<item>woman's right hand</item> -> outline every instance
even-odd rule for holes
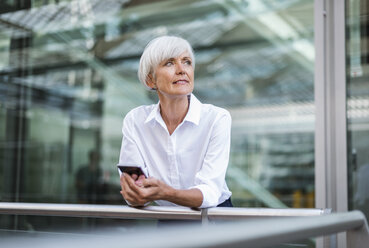
[[[145,195],[143,191],[142,192],[143,187],[142,183],[145,178],[144,174],[138,177],[135,173],[131,177],[129,174],[123,173],[122,173],[120,178],[121,190],[120,192],[125,200],[127,201],[129,205],[134,206],[143,206],[149,202],[151,202],[145,198]]]

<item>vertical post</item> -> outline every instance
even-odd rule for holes
[[[347,139],[346,135],[347,131],[346,126],[346,79],[345,26],[345,0],[326,0],[324,1],[315,1],[315,47],[316,51],[315,72],[315,95],[316,117],[315,142],[315,172],[316,208],[331,208],[337,212],[347,211]],[[337,240],[338,247],[346,247],[345,236],[340,234]],[[316,243],[318,247],[328,246],[328,238],[324,241],[320,240]]]
[[[202,226],[207,226],[209,224],[208,213],[208,208],[205,208],[201,209],[201,218]]]
[[[326,131],[326,110],[325,95],[326,93],[325,58],[324,54],[325,50],[326,14],[325,1],[315,1],[314,6],[314,19],[315,27],[314,25],[315,43],[315,68],[314,79],[315,113],[315,202],[316,208],[327,208],[327,181],[326,161],[327,157],[326,150],[326,137],[325,139]]]
[[[334,52],[335,56],[335,66],[334,70],[335,76],[335,100],[336,112],[335,119],[336,127],[335,134],[336,140],[335,144],[336,156],[336,199],[336,206],[337,212],[344,212],[348,211],[348,174],[347,167],[348,169],[347,148],[347,111],[346,107],[347,103],[346,79],[347,81],[346,72],[346,37],[345,33],[346,29],[345,0],[340,0],[338,1],[334,1],[334,13],[335,11],[334,20],[334,38],[336,43]],[[346,245],[346,233],[337,234],[337,239],[338,247],[351,247]]]
[[[29,55],[28,49],[32,46],[32,34],[29,30],[20,36],[13,36],[10,41],[10,50],[9,63],[16,68],[13,73],[9,75],[8,81],[14,91],[9,99],[12,99],[12,107],[7,109],[6,126],[6,140],[7,144],[11,144],[10,148],[6,151],[3,168],[4,172],[4,190],[7,200],[17,202],[22,200],[24,189],[24,177],[26,160],[25,158],[28,135],[28,123],[26,114],[29,107],[30,88],[24,79],[30,74]],[[14,5],[16,10],[31,9],[31,0],[23,0],[21,1],[15,1]],[[16,216],[11,221],[15,230],[18,228],[18,224],[22,221],[21,217]]]
[[[369,244],[369,231],[368,226],[365,215],[361,212],[359,212],[361,216],[362,222],[363,222],[361,227],[357,229],[351,229],[347,231],[347,247],[352,248],[360,248],[368,244]]]

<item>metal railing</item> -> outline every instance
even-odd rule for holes
[[[250,219],[242,221],[222,222],[215,225],[175,226],[177,228],[148,230],[144,229],[138,232],[130,233],[99,233],[88,238],[84,237],[76,237],[71,240],[65,237],[42,238],[42,234],[36,238],[32,237],[12,238],[6,238],[0,243],[6,247],[23,247],[26,243],[28,247],[88,247],[92,248],[99,247],[211,247],[263,247],[315,237],[324,236],[347,231],[347,240],[349,248],[367,247],[369,243],[369,233],[365,216],[359,211],[328,214],[330,210],[318,209],[278,209],[246,208],[215,208],[200,210],[178,207],[156,207],[152,206],[139,209],[125,206],[99,205],[57,204],[17,203],[0,203],[0,214],[25,215],[35,215],[81,217],[126,218],[134,219],[138,218],[161,219],[179,219],[202,220],[206,223],[210,220],[231,219]]]
[[[238,220],[243,218],[247,218],[299,216],[317,216],[330,213],[330,209],[293,209],[287,208],[283,209],[261,208],[223,208],[195,209],[184,207],[175,207],[151,206],[140,208],[135,208],[127,206],[115,205],[69,204],[35,203],[22,203],[0,202],[0,214],[25,215],[57,216],[78,217],[118,218],[129,219],[166,219],[189,220],[200,220],[203,222],[210,220]]]

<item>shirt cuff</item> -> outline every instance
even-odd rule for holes
[[[200,190],[203,196],[203,201],[200,207],[198,208],[207,208],[214,207],[218,205],[219,195],[218,197],[212,188],[205,184],[200,184],[190,188],[195,188]]]

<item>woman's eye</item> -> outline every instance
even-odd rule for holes
[[[187,60],[186,59],[185,64],[190,65],[193,63],[189,60]]]
[[[171,61],[169,61],[164,64],[165,66],[169,66],[173,64],[173,62]]]

